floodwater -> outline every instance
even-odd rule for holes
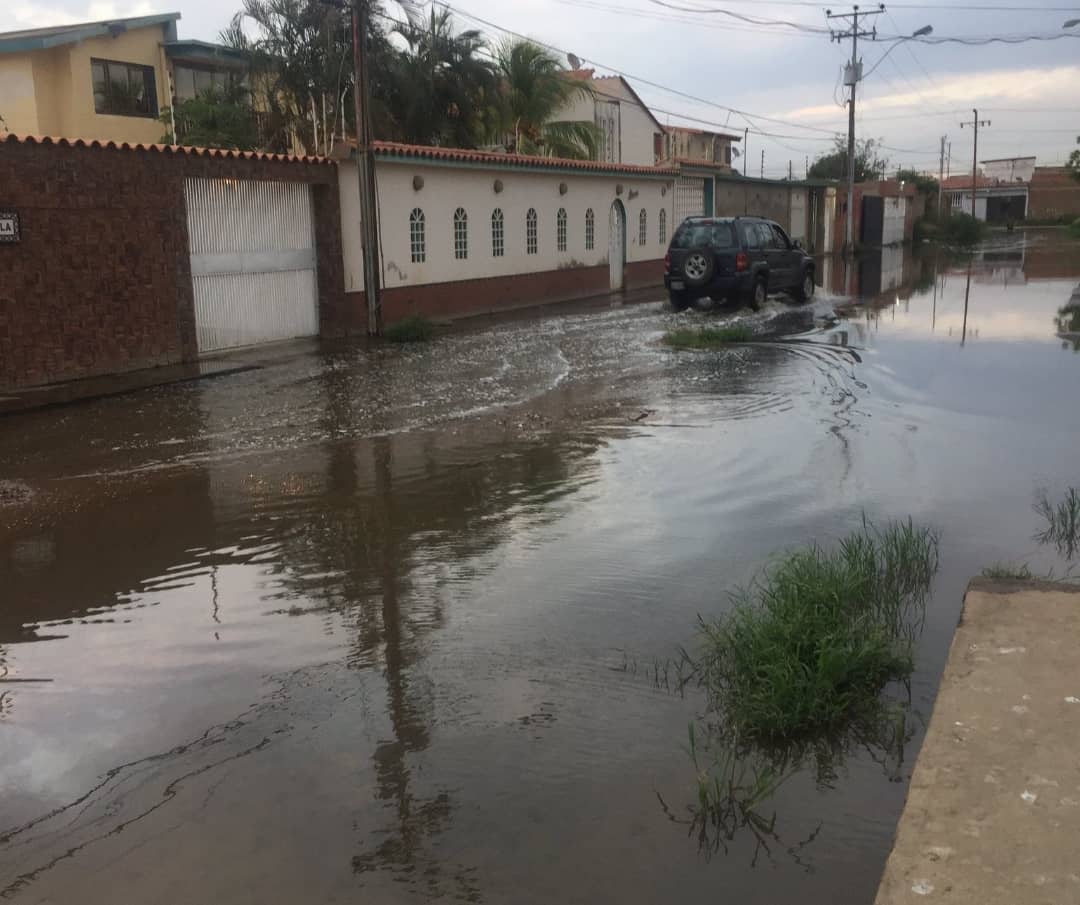
[[[455,331],[424,347],[333,350],[297,355],[255,371],[0,419],[0,898],[49,903],[609,902],[871,903],[881,873],[968,579],[999,559],[1062,571],[1065,565],[1035,543],[1034,494],[1078,484],[1080,353],[1056,335],[1055,316],[1080,282],[1080,246],[1035,233],[998,239],[964,262],[897,249],[864,260],[850,278],[829,264],[813,306],[673,315],[657,303],[579,311]],[[724,613],[730,589],[750,580],[774,552],[858,528],[863,514],[876,521],[911,516],[942,531],[941,568],[930,600],[912,685],[913,734],[897,772],[853,751],[829,788],[799,774],[763,807],[775,827],[768,852],[741,836],[710,857],[661,808],[658,795],[677,813],[693,801],[694,777],[684,744],[702,700],[658,685],[654,668],[694,641],[695,619]],[[656,342],[671,323],[745,317],[790,338],[707,353],[670,353]]]

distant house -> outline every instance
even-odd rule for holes
[[[1023,220],[1027,217],[1028,195],[1029,190],[1027,182],[1008,181],[979,173],[976,181],[974,214],[977,219],[992,223],[1000,223]],[[953,213],[972,213],[972,175],[965,174],[952,176],[944,180],[941,186],[943,201]]]
[[[732,160],[732,143],[741,141],[741,137],[733,134],[708,131],[680,126],[664,126],[661,149],[657,161],[662,161],[717,164],[720,169],[730,171]]]
[[[987,178],[994,180],[998,183],[1029,183],[1033,177],[1037,158],[1033,156],[1020,157],[985,160],[981,161],[983,173]]]
[[[213,87],[223,88],[230,80],[246,78],[247,66],[241,54],[227,47],[178,39],[176,24],[181,14],[173,13],[0,33],[0,127],[12,133],[139,143],[159,143],[165,130],[158,120],[161,110]]]
[[[652,165],[660,159],[663,141],[664,128],[625,79],[620,76],[596,77],[593,69],[577,69],[566,73],[566,77],[586,82],[592,88],[592,97],[578,95],[558,114],[551,119],[556,122],[585,121],[594,122],[599,129],[601,140],[597,161],[635,165]]]

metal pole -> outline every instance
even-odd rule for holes
[[[763,179],[764,173],[765,149],[762,149],[761,156],[761,163],[760,178]]]
[[[977,147],[979,122],[977,109],[973,109],[974,117],[973,167],[972,174],[972,201],[971,214],[974,219],[976,216],[977,170]]]
[[[947,136],[941,136],[941,142],[939,168],[939,180],[937,204],[937,217],[940,221],[943,189],[945,158],[945,148]]]
[[[369,335],[380,335],[382,328],[378,211],[375,195],[376,187],[375,165],[372,147],[373,133],[370,115],[370,85],[364,41],[367,34],[368,0],[355,0],[352,12],[352,28],[355,81],[354,99],[356,124],[358,180],[361,220],[364,285],[367,308]]]
[[[858,5],[853,10],[852,51],[851,61],[852,73],[852,80],[849,107],[848,140],[848,177],[847,214],[845,226],[845,252],[850,253],[853,247],[854,198],[855,172],[855,112],[857,79],[857,42],[859,33],[858,28]]]
[[[744,127],[744,134],[743,159],[744,160],[743,171],[743,176],[749,176],[747,169],[749,165],[748,148],[748,127]]]

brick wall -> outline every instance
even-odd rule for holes
[[[419,315],[441,320],[602,295],[609,291],[609,271],[607,265],[588,267],[581,267],[472,280],[463,280],[384,289],[382,294],[384,322],[389,325],[409,316]],[[625,285],[628,290],[663,285],[663,260],[627,262],[625,273]],[[364,292],[349,292],[347,296],[351,322],[358,329],[366,328],[366,298]]]
[[[1053,219],[1062,217],[1075,218],[1080,217],[1080,181],[1075,180],[1064,167],[1036,167],[1029,188],[1029,198],[1028,217],[1038,219]]]
[[[304,181],[312,184],[316,227],[320,322],[325,333],[341,334],[349,324],[343,289],[337,182],[334,166],[325,163],[147,147],[139,148],[19,140],[13,136],[0,143],[0,209],[14,209],[20,216],[21,242],[0,247],[0,389],[41,384],[193,360],[197,353],[183,186],[187,177]]]

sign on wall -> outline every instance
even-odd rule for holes
[[[17,212],[0,210],[0,243],[15,243],[20,241],[20,234],[19,217]]]

